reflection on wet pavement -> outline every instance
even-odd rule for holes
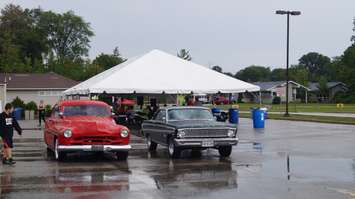
[[[339,132],[332,134],[324,131],[325,136],[315,136],[320,133],[310,128],[310,133],[298,133],[292,129],[300,127],[287,124],[287,129],[293,132],[293,140],[287,137],[280,131],[266,129],[262,131],[255,131],[242,125],[240,129],[241,143],[234,150],[230,159],[220,159],[216,150],[205,150],[200,157],[196,157],[189,151],[184,151],[182,159],[170,160],[165,149],[160,147],[156,153],[149,153],[144,150],[136,150],[132,151],[127,162],[116,161],[111,154],[107,154],[103,157],[97,154],[71,154],[65,162],[54,162],[52,155],[47,153],[41,139],[29,139],[17,140],[15,156],[18,161],[16,166],[0,166],[0,198],[118,198],[234,198],[238,196],[242,198],[350,198],[354,196],[355,174],[355,155],[351,156],[349,150],[355,149],[349,142],[355,141],[354,135],[350,134],[351,130],[345,127]],[[331,149],[325,145],[320,145],[327,141],[335,146]],[[288,181],[287,156],[289,156],[290,177]],[[345,154],[340,157],[336,154]]]

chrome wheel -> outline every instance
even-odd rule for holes
[[[173,142],[169,142],[168,151],[169,149],[169,155],[172,156],[173,156],[175,150],[175,146],[174,146]]]
[[[181,150],[175,146],[174,140],[171,138],[170,140],[169,138],[168,148],[169,156],[172,158],[179,158],[181,153]]]

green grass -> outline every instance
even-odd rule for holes
[[[268,114],[268,119],[284,120],[301,121],[318,122],[325,123],[344,124],[348,124],[355,125],[355,118],[345,117],[338,117],[324,116],[320,116],[300,115],[291,115],[288,117],[284,117],[283,115],[279,114]],[[251,118],[250,113],[240,113],[240,117],[247,118]]]
[[[311,103],[307,104],[301,103],[290,103],[289,106],[289,111],[292,112],[312,112],[333,113],[355,113],[355,104],[344,104],[344,108],[338,108],[336,104],[323,104]],[[268,107],[268,111],[271,112],[284,112],[285,110],[285,104],[279,104],[277,105],[269,104],[267,105],[261,105],[264,107]],[[259,107],[259,104],[242,103],[238,105],[240,106],[240,111],[249,111],[251,107]],[[224,110],[230,109],[231,105],[220,105],[216,107],[218,107]]]

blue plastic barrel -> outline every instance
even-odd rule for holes
[[[22,111],[23,109],[18,107],[16,108],[15,108],[13,112],[13,116],[14,116],[16,120],[21,120],[22,118]]]
[[[238,124],[239,122],[239,110],[234,108],[230,108],[229,111],[229,122],[234,124]]]
[[[265,111],[263,110],[257,109],[253,109],[252,113],[253,123],[253,127],[256,128],[264,128],[265,126]]]
[[[211,111],[213,115],[218,114],[222,113],[220,112],[222,111],[218,108],[215,108],[215,107],[211,109]]]

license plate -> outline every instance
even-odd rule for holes
[[[104,151],[104,146],[102,145],[92,145],[91,147],[92,151]]]
[[[203,140],[202,143],[202,147],[213,147],[214,145],[214,144],[213,140]]]

